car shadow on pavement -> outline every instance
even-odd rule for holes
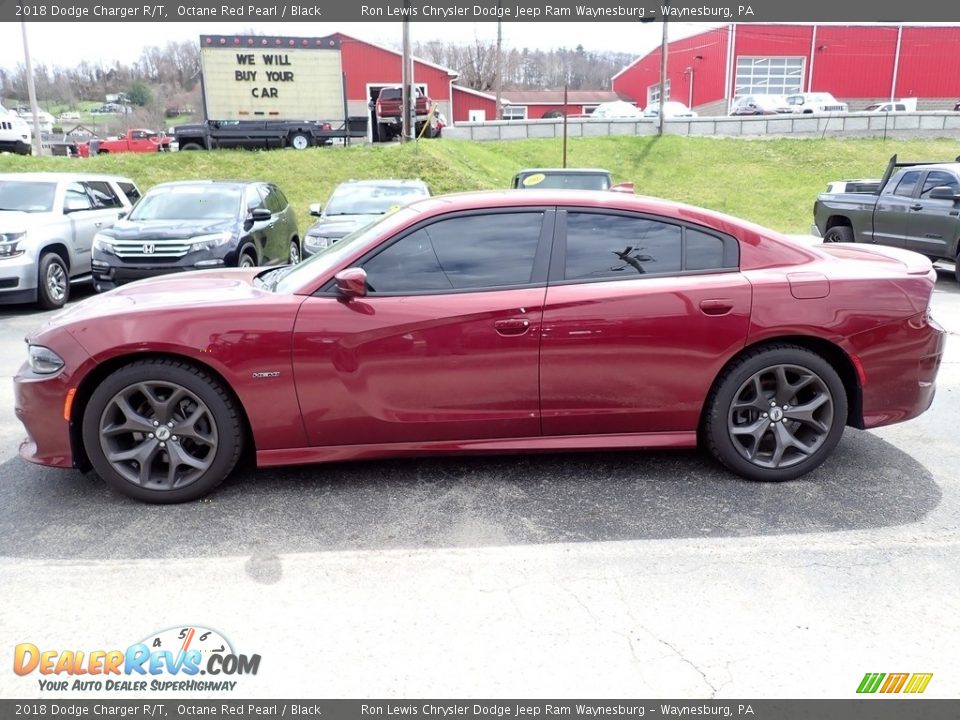
[[[941,490],[929,472],[909,455],[870,433],[849,429],[833,457],[821,468],[798,480],[781,484],[744,482],[696,452],[630,452],[429,459],[335,464],[241,472],[204,500],[173,506],[147,506],[111,491],[92,474],[35,467],[15,458],[0,466],[0,524],[0,556],[59,559],[228,557],[247,554],[263,558],[285,553],[402,548],[509,546],[543,543],[617,541],[645,539],[735,537],[842,531],[900,525],[919,521],[940,503]]]

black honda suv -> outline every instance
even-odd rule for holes
[[[247,181],[191,181],[167,183],[155,186],[144,195],[125,218],[95,236],[92,251],[92,269],[94,284],[98,291],[104,291],[134,280],[172,272],[228,266],[248,267],[299,262],[302,250],[294,213],[283,193],[271,183]]]

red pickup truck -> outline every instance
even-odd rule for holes
[[[93,155],[130,152],[139,153],[168,151],[170,147],[170,138],[160,132],[144,129],[131,129],[122,137],[102,140],[96,139],[76,144],[76,155],[80,157],[89,157]]]
[[[388,141],[402,132],[402,85],[384,87],[380,90],[375,105],[380,141]],[[432,100],[426,96],[422,89],[417,86],[416,91],[415,114],[415,134],[419,135],[424,123],[428,121],[432,106]]]

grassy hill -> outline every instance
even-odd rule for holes
[[[960,140],[885,141],[870,139],[734,139],[667,137],[633,137],[573,138],[569,140],[568,163],[571,167],[601,167],[611,170],[616,181],[634,181],[639,192],[712,208],[786,232],[806,232],[812,222],[812,202],[830,179],[881,177],[890,154],[898,153],[903,160],[949,160],[960,154]],[[192,152],[150,155],[111,155],[89,159],[0,157],[0,171],[83,171],[121,174],[133,178],[143,190],[163,181],[201,178],[269,180],[282,188],[297,211],[301,225],[306,225],[308,203],[324,202],[335,185],[346,179],[419,177],[427,181],[435,194],[450,192],[508,187],[512,175],[521,167],[562,165],[560,140],[536,140],[490,143],[443,140],[401,146],[397,144],[257,152],[243,151]]]

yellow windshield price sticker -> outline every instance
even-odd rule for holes
[[[537,173],[528,176],[523,179],[522,184],[525,186],[531,186],[539,184],[545,180],[545,175],[542,173]]]

